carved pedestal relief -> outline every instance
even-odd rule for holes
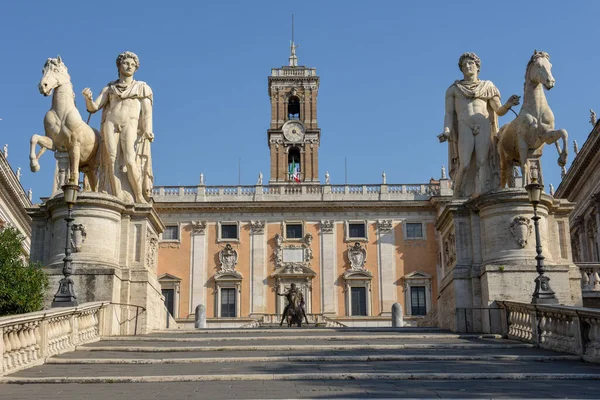
[[[444,241],[444,255],[446,268],[450,268],[454,266],[456,262],[456,246],[455,237],[453,233],[449,233],[446,237]]]
[[[72,231],[71,246],[73,252],[80,252],[81,248],[87,237],[87,233],[84,224],[72,224]]]
[[[521,248],[525,248],[527,244],[529,238],[532,232],[533,227],[529,218],[522,216],[516,216],[512,221],[509,227],[511,234],[517,243]]]
[[[147,232],[147,238],[146,243],[147,245],[146,250],[146,254],[145,265],[147,269],[156,273],[157,267],[157,260],[158,240],[158,236],[152,232]]]

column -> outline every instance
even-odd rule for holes
[[[336,316],[338,311],[337,304],[337,292],[335,284],[337,277],[337,273],[336,269],[337,265],[335,222],[332,220],[325,220],[320,222],[321,254],[321,310],[323,314],[331,316]]]
[[[395,249],[395,238],[392,220],[377,220],[378,234],[378,244],[379,260],[378,267],[379,271],[380,287],[381,316],[391,316],[391,307],[397,300],[396,285],[395,283],[397,279],[396,274]]]
[[[266,281],[267,275],[266,239],[265,232],[266,221],[251,221],[251,241],[250,268],[251,274],[250,297],[250,310],[251,315],[262,314],[266,313],[267,291]]]
[[[207,221],[192,221],[191,270],[191,274],[190,285],[191,283],[190,313],[194,313],[197,305],[202,304],[206,307],[207,301],[207,292],[205,286],[207,278],[207,259],[206,255],[207,251],[206,231]]]

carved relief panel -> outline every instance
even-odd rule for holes
[[[533,228],[530,219],[526,217],[522,216],[516,216],[511,222],[509,228],[512,236],[516,242],[521,248],[525,248],[527,244]]]

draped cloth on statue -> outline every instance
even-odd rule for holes
[[[465,98],[472,99],[479,99],[484,100],[487,104],[488,119],[490,123],[491,133],[489,155],[488,176],[491,178],[490,187],[493,188],[499,187],[500,179],[500,173],[499,156],[497,150],[498,116],[491,106],[489,100],[496,96],[500,97],[500,92],[491,81],[482,80],[475,82],[470,82],[458,80],[451,85],[450,90],[455,86]],[[449,173],[451,179],[454,179],[459,166],[458,118],[455,111],[448,141],[448,160],[450,172]],[[474,184],[476,178],[477,168],[475,160],[475,153],[473,150],[469,169],[464,180],[463,191],[467,193],[475,193]]]
[[[151,115],[144,115],[144,109],[140,106],[140,114],[138,120],[138,134],[134,144],[136,157],[136,162],[139,169],[139,175],[142,182],[142,192],[148,202],[152,194],[152,190],[154,178],[152,168],[152,162],[150,140],[144,133],[150,131],[147,126],[151,126]],[[135,80],[130,84],[126,86],[121,86],[118,80],[110,82],[107,86],[109,98],[115,96],[122,100],[131,99],[148,99],[152,105],[153,99],[153,94],[150,86],[144,82]],[[123,158],[122,146],[125,145],[122,140],[118,140],[121,144],[118,147],[117,158],[115,168],[115,173],[121,184],[121,199],[128,202],[133,202],[134,198],[133,191],[127,176],[125,162]],[[106,176],[100,179],[101,189],[112,194],[109,181]],[[104,107],[102,114],[101,131],[104,132],[104,125],[107,113],[107,107]],[[103,157],[105,157],[105,162],[109,162],[108,157],[103,152]]]

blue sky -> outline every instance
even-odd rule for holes
[[[271,68],[288,63],[291,13],[295,14],[299,64],[316,68],[321,79],[318,116],[321,130],[320,169],[321,180],[328,169],[332,183],[344,183],[344,157],[348,160],[349,183],[379,183],[384,169],[389,183],[419,183],[440,175],[440,167],[447,164],[447,146],[436,139],[443,126],[445,89],[462,76],[456,64],[462,52],[475,51],[482,59],[481,79],[493,80],[505,101],[513,93],[522,95],[525,66],[535,48],[550,53],[556,85],[547,95],[559,129],[564,127],[581,146],[590,131],[589,108],[600,110],[600,56],[598,50],[600,2],[572,1],[489,2],[473,1],[343,1],[286,2],[244,1],[180,2],[111,2],[5,2],[0,27],[3,55],[0,71],[4,79],[0,99],[0,146],[9,143],[9,161],[14,169],[22,166],[24,189],[33,188],[35,201],[50,193],[55,160],[49,152],[42,157],[40,173],[29,172],[28,147],[32,133],[43,133],[43,118],[52,101],[37,92],[44,60],[61,55],[71,74],[79,110],[87,118],[81,90],[88,85],[96,96],[104,85],[117,77],[115,57],[124,50],[136,51],[142,64],[135,79],[146,81],[154,91],[154,169],[156,185],[195,185],[203,171],[208,185],[235,185],[238,181],[238,161],[241,157],[241,183],[253,185],[260,170],[268,180],[269,158],[266,133],[271,113],[266,81]],[[554,146],[545,148],[543,160],[545,180],[557,187],[561,179]],[[99,129],[99,113],[91,118],[91,125]],[[510,113],[499,121],[503,124],[515,117]]]

